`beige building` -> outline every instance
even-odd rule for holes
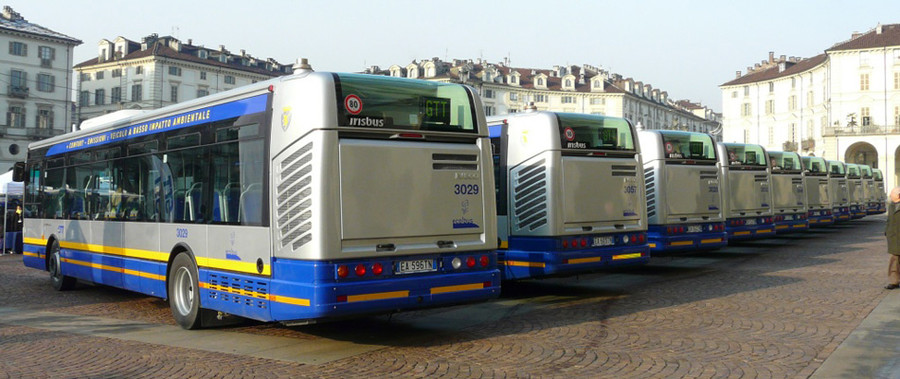
[[[474,86],[479,92],[487,115],[494,115],[518,112],[531,103],[539,110],[607,115],[627,118],[640,128],[651,129],[674,129],[704,132],[719,136],[720,128],[719,115],[706,107],[686,100],[675,101],[670,98],[667,92],[632,78],[626,78],[592,65],[581,65],[555,66],[551,69],[515,68],[504,62],[494,64],[479,60],[454,60],[446,62],[436,58],[428,60],[414,61],[406,65],[392,65],[387,70],[374,66],[367,69],[365,73],[398,77],[463,83]]]
[[[900,24],[880,25],[864,33],[853,33],[850,39],[836,43],[817,56],[805,59],[781,56],[777,58],[771,52],[768,59],[749,67],[743,76],[739,70],[735,79],[720,85],[723,96],[723,128],[725,141],[757,143],[773,150],[788,150],[853,163],[866,164],[884,170],[887,189],[900,181],[900,56]]]
[[[78,76],[78,122],[122,109],[152,109],[232,89],[244,85],[292,73],[292,66],[280,64],[273,59],[258,59],[242,50],[235,55],[221,46],[217,50],[194,45],[190,39],[185,42],[170,36],[162,37],[153,34],[136,43],[120,36],[112,41],[104,39],[97,44],[97,57],[74,66]]]
[[[6,5],[0,14],[0,74],[4,79],[0,88],[0,108],[6,112],[0,127],[0,172],[7,172],[15,161],[25,161],[27,146],[29,142],[65,133],[72,117],[71,94],[68,85],[71,81],[73,48],[83,42],[75,38],[54,31],[29,21]]]

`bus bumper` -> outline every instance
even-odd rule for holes
[[[867,204],[867,209],[866,211],[867,215],[873,215],[880,214],[885,212],[885,210],[883,210],[881,205],[877,202],[871,202]]]
[[[850,215],[851,219],[858,219],[863,218],[867,215],[866,211],[862,205],[851,205],[850,208]]]
[[[726,230],[728,234],[728,242],[758,239],[770,237],[776,235],[774,223],[758,223],[755,225],[731,225],[731,219],[726,220]]]
[[[650,257],[648,245],[644,242],[638,244],[609,246],[567,250],[550,248],[542,251],[534,250],[522,250],[522,246],[530,248],[555,246],[559,239],[555,238],[522,238],[510,237],[509,248],[498,250],[498,260],[503,280],[513,280],[584,273],[608,267],[644,264],[649,263]]]
[[[832,209],[832,215],[835,223],[849,221],[851,218],[849,207],[838,207]]]
[[[654,225],[650,225],[648,229],[648,244],[652,255],[689,251],[718,249],[727,245],[728,237],[725,231],[723,223],[711,223],[714,229],[718,228],[714,225],[721,225],[720,231],[710,231],[695,233],[669,233],[670,226]],[[703,229],[708,230],[705,225]]]
[[[805,217],[801,217],[801,214],[794,214],[782,216],[776,216],[775,226],[776,234],[785,234],[795,232],[805,231],[809,229],[812,224],[812,220],[807,221]],[[787,217],[790,216],[790,219]]]

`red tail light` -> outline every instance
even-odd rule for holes
[[[365,275],[366,271],[366,269],[365,265],[361,264],[358,264],[355,268],[355,272],[357,276],[361,276]]]
[[[383,268],[381,264],[379,263],[375,263],[372,267],[372,271],[374,275],[381,275],[383,272]]]
[[[684,233],[685,229],[683,226],[679,226],[681,227],[678,227],[678,233]]]
[[[587,238],[582,238],[581,241],[581,247],[586,247],[587,245]]]
[[[340,278],[344,278],[348,276],[349,272],[349,268],[345,265],[340,265],[337,270],[337,273]]]
[[[563,248],[568,248],[568,242],[567,240],[563,240],[562,243]]]
[[[466,258],[466,263],[467,267],[471,268],[475,266],[476,262],[475,258],[471,256]]]
[[[484,255],[480,257],[480,263],[482,267],[486,267],[489,265],[490,261],[489,257],[485,255]]]

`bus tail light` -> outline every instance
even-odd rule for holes
[[[563,248],[568,248],[569,243],[568,242],[567,240],[563,240],[562,243]]]
[[[466,266],[470,268],[474,267],[476,263],[476,261],[474,257],[470,256],[466,258]]]
[[[586,247],[588,239],[586,238],[582,238],[580,244],[581,247]]]
[[[381,263],[374,263],[372,267],[372,271],[374,275],[381,275],[383,272],[383,268]]]
[[[480,258],[480,263],[482,267],[486,267],[489,265],[490,261],[489,257],[486,255],[482,255]]]
[[[345,265],[340,265],[337,270],[337,273],[338,277],[342,278],[346,278],[348,276],[349,272],[349,268]]]
[[[360,277],[366,274],[366,269],[365,265],[361,264],[357,264],[355,268],[355,274]]]

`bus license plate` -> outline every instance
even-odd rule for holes
[[[603,236],[601,237],[594,237],[592,246],[611,246],[615,244],[614,239],[612,236]]]
[[[816,216],[820,216],[820,212],[816,211],[815,211],[811,213],[813,214],[811,215]]]
[[[698,225],[689,225],[687,228],[687,232],[690,233],[698,233],[702,232],[702,226]]]
[[[757,225],[757,221],[754,219],[747,219],[746,221],[746,225]]]
[[[785,217],[784,215],[784,220],[788,221],[792,221],[794,220],[794,216],[792,215],[786,215]]]
[[[434,260],[428,259],[423,260],[419,260],[403,261],[398,262],[396,273],[401,274],[418,273],[435,271],[436,269],[434,264]]]

